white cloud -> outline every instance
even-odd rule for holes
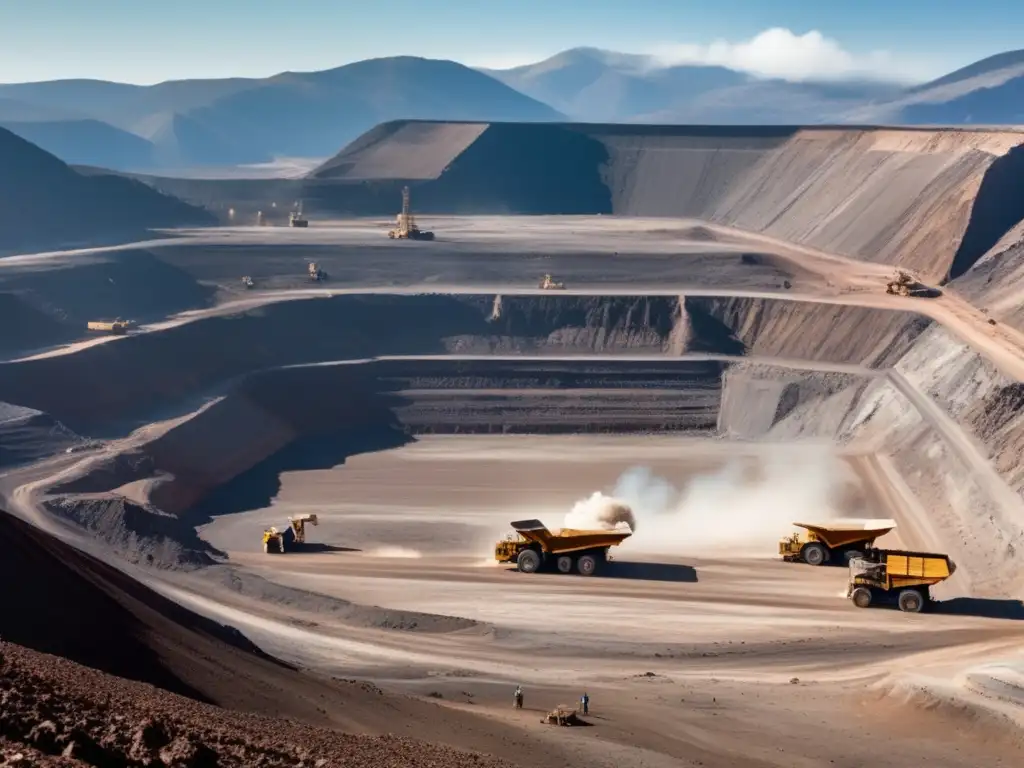
[[[770,28],[745,41],[737,42],[718,40],[707,45],[683,44],[661,46],[651,53],[663,64],[691,64],[718,65],[761,76],[791,80],[824,79],[830,80],[861,76],[885,77],[889,79],[907,79],[907,73],[897,72],[890,54],[884,51],[876,51],[863,55],[854,54],[844,49],[839,42],[814,30],[799,35],[785,28]]]

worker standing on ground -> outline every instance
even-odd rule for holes
[[[581,702],[582,712],[585,715],[589,714],[589,701],[590,701],[588,693],[585,691],[581,698]]]
[[[514,695],[514,705],[516,709],[523,709],[523,694],[521,686],[517,686]]]

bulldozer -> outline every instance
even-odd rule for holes
[[[316,262],[310,262],[308,266],[308,271],[309,279],[314,282],[321,282],[326,280],[328,276],[326,272],[322,270]]]
[[[562,282],[556,282],[550,274],[545,274],[537,286],[543,290],[561,290],[565,289],[565,284]]]
[[[289,226],[295,228],[308,228],[309,223],[307,218],[303,214],[301,201],[299,201],[296,210],[290,213],[289,218]]]
[[[396,218],[396,227],[388,232],[388,237],[392,239],[424,240],[429,241],[434,240],[434,232],[419,229],[411,212],[409,187],[405,186],[402,190],[402,211]]]
[[[312,514],[295,517],[289,517],[289,525],[281,531],[273,526],[266,529],[263,534],[263,547],[264,553],[276,553],[280,554],[298,548],[305,544],[305,524],[318,525],[317,515]]]
[[[901,269],[896,269],[892,279],[886,284],[886,293],[890,295],[898,295],[904,297],[916,296],[921,297],[927,297],[932,295],[932,291],[906,271]]]

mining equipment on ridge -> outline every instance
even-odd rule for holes
[[[284,553],[299,548],[305,544],[305,525],[308,523],[312,525],[318,525],[317,515],[313,514],[289,518],[289,525],[282,530],[272,527],[266,529],[263,534],[263,549],[265,553]]]
[[[388,232],[389,239],[434,240],[434,232],[419,229],[411,212],[409,186],[404,186],[402,192],[402,209],[396,220],[396,227]]]

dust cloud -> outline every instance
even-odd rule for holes
[[[792,523],[827,520],[848,516],[868,516],[860,483],[851,466],[826,447],[817,445],[799,449],[781,448],[765,455],[735,458],[715,472],[694,476],[681,487],[643,467],[633,467],[621,475],[610,495],[598,492],[578,502],[566,516],[565,527],[610,529],[626,523],[635,533],[623,547],[653,553],[699,553],[708,549],[725,550],[731,554],[760,555],[775,553],[778,539],[792,530]]]
[[[611,530],[625,526],[629,527],[632,531],[636,532],[636,523],[635,516],[630,505],[618,499],[596,491],[589,498],[578,501],[566,516],[564,527],[588,530]]]
[[[412,559],[418,559],[422,557],[422,553],[418,550],[396,546],[381,546],[367,553],[372,557],[385,558]]]

